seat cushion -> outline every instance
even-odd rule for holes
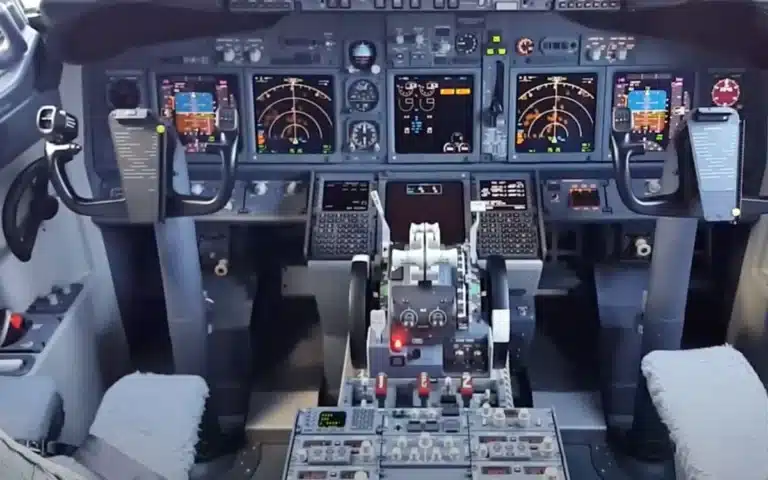
[[[195,458],[195,448],[199,438],[199,428],[208,395],[208,386],[201,377],[188,375],[165,375],[134,373],[119,380],[106,392],[90,430],[90,434],[100,438],[130,457],[170,480],[186,480]]]
[[[677,478],[688,480],[764,480],[768,478],[768,397],[762,383],[743,355],[728,345],[708,348],[682,351],[657,351],[646,355],[642,362],[642,368],[652,400],[674,443]]]
[[[9,435],[17,440],[38,441],[55,439],[61,427],[63,412],[62,400],[52,379],[44,376],[28,376],[16,377],[0,376],[0,427]]]

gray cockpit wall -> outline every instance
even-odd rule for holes
[[[32,322],[31,334],[23,342],[0,352],[0,376],[45,376],[52,379],[66,406],[66,413],[60,440],[66,443],[78,445],[84,440],[106,388],[128,371],[128,353],[102,237],[94,223],[60,207],[58,214],[44,223],[38,234],[30,262],[22,263],[11,253],[4,239],[0,238],[0,307],[27,313],[26,317]],[[34,122],[38,109],[43,106],[60,104],[82,117],[81,67],[65,67],[62,76],[62,65],[47,56],[40,35],[28,25],[19,5],[11,1],[0,7],[5,14],[11,8],[18,35],[9,36],[23,42],[19,56],[11,58],[0,57],[0,202],[4,202],[9,188],[20,171],[43,155],[43,146]],[[88,195],[90,189],[82,154],[72,164],[69,170],[77,190]],[[38,412],[25,412],[25,405],[19,405],[19,409],[9,413],[18,417]],[[0,22],[0,28],[11,29],[11,24]]]

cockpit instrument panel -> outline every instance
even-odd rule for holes
[[[308,154],[332,154],[336,148],[336,118],[333,77],[329,75],[255,75],[253,79],[254,99],[254,112],[256,132],[256,153],[260,155],[281,154],[297,155]]]
[[[396,154],[467,154],[474,151],[474,75],[395,75],[394,80],[393,104],[394,126],[394,148]]]
[[[157,77],[160,111],[162,117],[173,123],[185,148],[187,153],[212,153],[211,149],[218,141],[215,130],[215,119],[216,111],[219,106],[236,106],[235,92],[239,92],[237,76],[233,75],[166,75]]]
[[[595,151],[596,133],[597,91],[597,73],[556,74],[521,74],[517,76],[516,125],[515,140],[517,153],[587,153]]]
[[[390,181],[386,183],[385,204],[386,215],[391,229],[391,238],[393,242],[404,243],[409,242],[409,231],[411,223],[440,223],[441,243],[448,245],[462,243],[466,240],[464,184],[460,181],[426,182]]]
[[[671,134],[687,112],[691,109],[693,82],[693,75],[677,72],[642,73],[638,72],[618,72],[614,78],[613,107],[627,107],[631,113],[631,141],[645,144],[646,152],[662,152],[666,150]]]

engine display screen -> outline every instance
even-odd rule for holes
[[[160,112],[161,117],[172,123],[179,134],[180,140],[187,153],[213,153],[213,146],[217,145],[218,139],[215,134],[215,116],[218,106],[237,107],[235,94],[238,90],[237,76],[232,75],[166,75],[158,78],[158,88]]]
[[[257,154],[329,154],[335,151],[335,106],[333,77],[329,75],[257,75],[253,77],[254,101],[254,108]]]
[[[364,211],[368,210],[369,202],[369,181],[329,181],[324,183],[322,195],[322,210],[330,212],[359,211]]]
[[[516,131],[515,143],[517,153],[586,153],[593,152],[595,148],[595,122],[597,106],[597,73],[580,73],[578,74],[525,74],[517,76]]]
[[[320,428],[343,428],[346,423],[346,412],[342,411],[323,411],[319,413],[317,427]]]
[[[474,132],[474,75],[396,75],[394,79],[394,149],[397,154],[464,154],[473,152]]]
[[[463,184],[459,181],[452,181],[436,183],[404,182],[388,182],[386,186],[385,211],[387,220],[391,230],[391,238],[392,242],[408,244],[409,238],[410,224],[415,223],[438,223],[440,227],[441,240],[444,245],[453,245],[462,243],[466,240],[465,223],[465,208]]]
[[[527,188],[526,183],[522,180],[484,180],[479,183],[480,190],[479,199],[485,202],[487,210],[510,210],[523,211],[527,209]]]
[[[657,152],[666,150],[671,136],[684,116],[691,108],[693,76],[688,74],[674,73],[616,73],[614,81],[613,107],[627,107],[631,113],[631,142],[643,143],[647,152]]]

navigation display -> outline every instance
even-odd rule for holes
[[[395,75],[394,80],[394,149],[397,154],[464,154],[473,152],[474,132],[474,77],[470,75]]]
[[[172,123],[178,133],[182,144],[188,153],[213,153],[213,146],[217,145],[218,139],[215,134],[215,111],[220,106],[237,107],[235,94],[238,90],[237,76],[232,75],[167,75],[158,77],[158,88],[160,112],[161,117]]]
[[[516,133],[515,141],[517,153],[586,153],[593,152],[595,148],[595,123],[597,104],[597,73],[580,73],[578,74],[523,74],[517,76]]]
[[[257,75],[253,77],[254,108],[257,154],[329,154],[335,152],[335,108],[333,76],[328,75]]]
[[[438,182],[440,183],[402,182],[388,182],[386,186],[385,209],[386,216],[391,230],[391,241],[408,244],[410,225],[414,223],[438,223],[440,227],[442,245],[452,245],[463,243],[466,239],[465,224],[465,208],[463,184],[459,181]]]
[[[527,210],[527,190],[526,183],[522,180],[485,180],[479,182],[480,192],[480,200],[484,201],[486,205],[486,210],[511,210],[522,211]]]
[[[624,73],[616,73],[614,81],[613,107],[627,107],[631,112],[632,129],[630,134],[632,142],[643,143],[647,152],[657,152],[666,150],[671,134],[685,115],[691,108],[691,103],[693,84],[693,75],[677,73]]]
[[[330,212],[361,211],[365,211],[368,209],[369,195],[369,181],[328,181],[324,183],[322,195],[322,210]]]

